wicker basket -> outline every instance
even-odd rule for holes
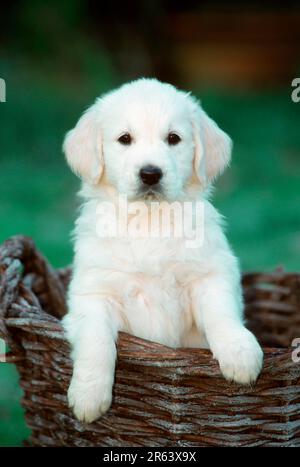
[[[244,274],[243,281],[249,326],[264,345],[265,357],[264,369],[256,385],[250,388],[226,383],[209,351],[196,349],[172,349],[125,334],[119,335],[118,356],[113,405],[107,415],[90,425],[84,425],[75,420],[67,405],[66,396],[72,370],[69,354],[69,347],[64,338],[60,320],[65,312],[65,290],[69,279],[70,269],[54,271],[27,237],[14,237],[3,244],[0,251],[0,336],[6,340],[11,350],[6,359],[16,364],[24,394],[22,402],[26,410],[26,420],[33,433],[27,443],[36,446],[255,446],[300,446],[300,363],[293,363],[291,341],[300,335],[300,275],[276,271],[270,274]]]

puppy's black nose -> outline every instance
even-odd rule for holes
[[[150,186],[153,185],[157,184],[159,182],[163,175],[162,170],[158,167],[150,165],[147,165],[140,170],[140,177],[143,183]]]

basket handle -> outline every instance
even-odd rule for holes
[[[28,286],[22,282],[31,275],[36,276],[48,293],[49,302],[51,303],[51,310],[53,310],[53,316],[60,318],[66,313],[65,291],[59,275],[39,252],[36,248],[32,239],[21,236],[15,236],[3,243],[0,247],[0,337],[4,339],[13,351],[19,354],[17,346],[9,331],[6,326],[6,319],[12,305],[17,298],[21,287],[24,287],[23,296]],[[33,302],[35,297],[29,285],[27,294]]]
[[[43,282],[49,293],[49,299],[52,305],[53,315],[60,319],[66,312],[65,291],[60,279],[59,275],[37,249],[32,239],[28,237],[20,236],[14,236],[3,243],[0,248],[0,314],[4,319],[8,309],[13,302],[18,291],[18,286],[24,275],[31,273],[37,274]]]

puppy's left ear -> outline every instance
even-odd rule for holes
[[[219,175],[223,172],[230,162],[232,149],[232,139],[222,130],[218,126],[204,111],[196,101],[192,101],[192,121],[194,132],[194,141],[195,145],[194,154],[194,168],[200,183],[206,186],[212,182]]]
[[[73,171],[89,183],[96,184],[100,180],[103,170],[103,160],[101,134],[97,120],[98,108],[98,104],[96,103],[87,110],[79,120],[75,128],[68,132],[65,138],[63,146],[67,161]]]

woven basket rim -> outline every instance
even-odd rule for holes
[[[155,446],[280,446],[298,445],[300,441],[299,397],[300,391],[300,365],[294,363],[291,357],[291,348],[264,346],[264,364],[262,372],[254,385],[239,385],[225,380],[216,361],[209,350],[197,348],[172,348],[125,333],[119,333],[117,348],[118,353],[113,394],[113,403],[108,413],[90,425],[78,422],[68,405],[67,394],[72,374],[70,347],[65,338],[61,320],[66,311],[65,295],[70,275],[70,268],[53,269],[37,249],[30,238],[18,236],[10,239],[0,246],[0,337],[4,337],[12,351],[7,360],[17,366],[24,395],[22,402],[27,423],[33,432],[28,442],[35,446],[149,446],[150,437]],[[291,318],[298,333],[300,329],[300,274],[277,271],[270,273],[248,273],[243,276],[245,298],[258,330],[262,329],[267,342],[272,342],[274,328],[269,320],[278,315],[279,329],[275,330],[278,334],[275,343],[289,342],[294,331],[289,325]],[[262,320],[254,314],[262,311]]]
[[[5,275],[8,275],[8,280],[11,280],[11,276],[15,277],[16,273],[12,274],[13,266],[17,269],[16,260],[21,263],[25,263],[25,258],[30,257],[36,258],[41,265],[39,273],[47,273],[50,277],[55,287],[59,285],[61,275],[68,273],[71,269],[68,267],[54,270],[48,262],[37,249],[31,237],[21,236],[17,235],[10,238],[0,246],[0,273],[1,277],[0,288],[0,318],[2,322],[2,326],[0,326],[0,335],[10,341],[9,330],[13,328],[20,328],[24,331],[33,332],[37,332],[36,326],[31,323],[29,318],[8,317],[7,314],[9,306],[7,305],[5,311],[3,308],[3,297],[6,291],[3,284]],[[118,352],[120,356],[127,356],[134,350],[143,349],[143,352],[154,359],[166,358],[171,359],[186,358],[197,355],[207,359],[208,361],[212,359],[210,350],[206,349],[183,347],[174,348],[120,331],[118,341]],[[269,272],[247,272],[243,274],[243,278],[246,282],[254,276],[262,280],[267,280],[271,278],[279,279],[285,277],[296,279],[299,283],[300,288],[300,273],[294,272],[285,272],[281,267]],[[46,312],[40,308],[42,314],[39,318],[41,322],[45,322],[53,330],[53,325],[57,336],[53,335],[53,339],[57,338],[65,341],[65,337],[59,317]],[[281,356],[291,352],[290,347],[263,346],[265,355],[276,355]],[[23,281],[24,274],[20,274],[18,279],[14,285],[16,289]],[[63,307],[63,312],[66,312],[64,296],[60,296],[57,302],[64,302]],[[46,316],[51,318],[51,326]],[[60,288],[58,293],[63,294],[63,292]]]

